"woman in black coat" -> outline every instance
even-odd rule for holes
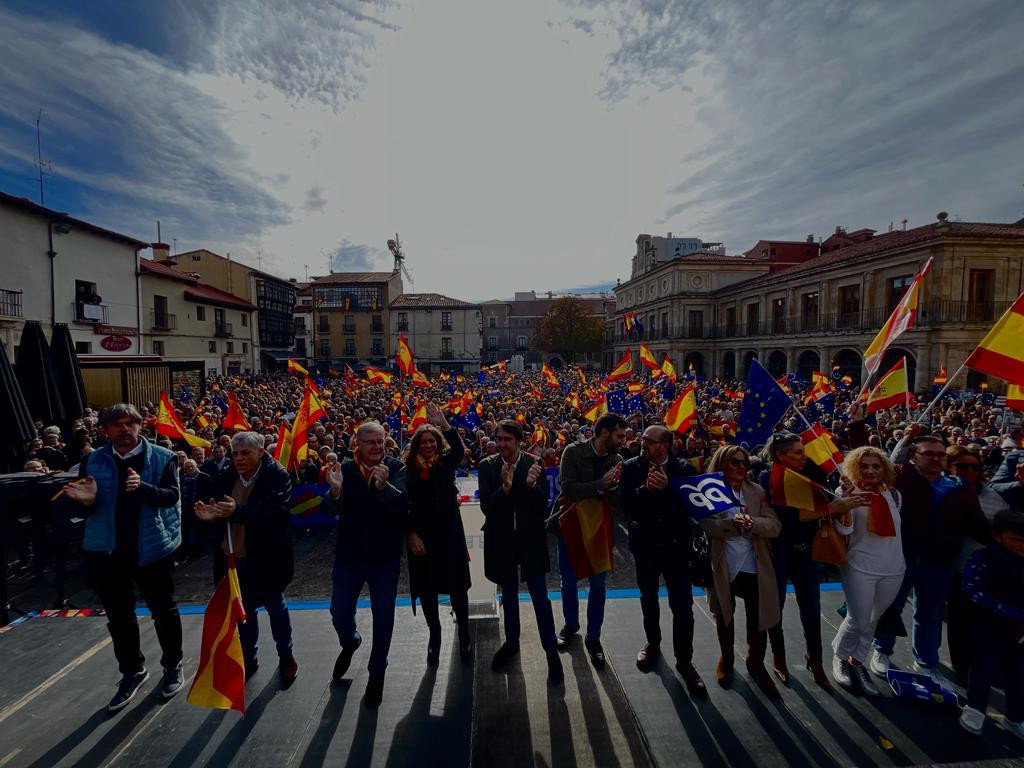
[[[457,430],[450,426],[439,408],[432,403],[427,403],[428,424],[419,427],[411,439],[405,455],[409,509],[407,537],[410,589],[413,607],[418,596],[430,633],[427,654],[428,664],[436,666],[439,659],[441,636],[438,603],[438,594],[449,594],[458,625],[460,655],[465,662],[472,656],[468,619],[469,558],[455,480],[456,470],[466,452]]]

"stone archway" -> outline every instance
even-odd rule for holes
[[[744,355],[743,362],[743,378],[746,379],[748,378],[753,361],[757,359],[757,353],[754,351],[749,351]]]
[[[815,350],[805,350],[798,356],[797,361],[796,371],[801,378],[807,381],[811,380],[813,372],[817,371],[821,371],[821,359],[819,353]]]
[[[787,355],[781,350],[774,350],[768,356],[766,367],[773,377],[777,379],[787,373]]]
[[[679,372],[688,375],[689,373],[691,364],[696,375],[704,376],[704,366],[703,355],[698,352],[691,352],[686,355],[683,362],[683,371]]]
[[[728,351],[723,354],[722,372],[723,378],[727,380],[731,380],[736,378],[736,354],[732,351]]]
[[[861,381],[861,377],[863,362],[860,353],[852,349],[843,349],[836,354],[833,359],[834,364],[839,366],[838,375],[838,379],[848,375],[852,380],[852,386],[860,387]]]

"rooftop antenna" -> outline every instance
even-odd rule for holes
[[[40,194],[40,205],[45,205],[44,186],[44,175],[49,174],[52,170],[52,164],[48,161],[43,161],[41,149],[41,120],[43,112],[40,108],[37,117],[36,125],[37,141],[37,155],[36,164],[38,171]]]
[[[262,270],[262,259],[261,250],[258,249],[257,256],[258,264],[258,268],[261,272]]]
[[[304,282],[308,282],[309,281],[308,272],[308,264],[304,264]]]
[[[387,246],[394,258],[394,272],[400,272],[410,282],[410,288],[414,288],[414,280],[405,265],[405,256],[402,250],[398,234],[397,232],[394,239],[387,240]]]
[[[903,231],[906,231],[906,227],[908,222],[908,219],[904,218],[903,220],[902,218],[902,227]]]
[[[172,255],[176,255],[177,245],[176,247],[177,240],[176,236],[175,238],[172,238]]]
[[[161,227],[160,220],[156,220],[157,236],[157,241],[158,243],[162,243],[161,234]]]

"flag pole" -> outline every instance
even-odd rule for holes
[[[937,402],[941,400],[942,396],[949,388],[957,377],[967,366],[965,361],[956,371],[953,375],[948,377],[946,382],[937,394],[931,400],[927,406],[914,423],[921,424]]]
[[[904,373],[907,378],[907,387],[905,393],[905,400],[907,417],[907,421],[910,422],[911,416],[910,400],[911,398],[911,384],[909,378],[909,369],[907,366],[906,356],[903,356],[903,361]]]

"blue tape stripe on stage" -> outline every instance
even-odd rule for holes
[[[288,600],[287,605],[291,611],[314,610],[329,610],[330,600]],[[637,599],[641,596],[638,589],[620,588],[622,589],[608,589],[606,593],[607,599]],[[206,605],[183,605],[178,607],[180,615],[204,615]],[[819,591],[826,592],[843,591],[840,582],[821,583]],[[401,597],[396,600],[396,606],[410,606],[410,597]],[[370,600],[364,598],[357,601],[357,608],[370,608]],[[552,591],[548,593],[550,600],[557,601],[561,600],[561,591]],[[694,587],[692,593],[694,597],[701,597],[705,595],[704,589]],[[528,602],[530,597],[528,592],[519,592],[519,602]],[[147,608],[140,607],[135,612],[141,617],[150,615]],[[578,594],[581,599],[588,598],[588,590],[579,590]],[[663,587],[659,589],[659,597],[667,597],[667,590]],[[441,596],[439,600],[440,604],[448,604],[448,598]],[[787,593],[794,593],[793,585],[787,584]]]

